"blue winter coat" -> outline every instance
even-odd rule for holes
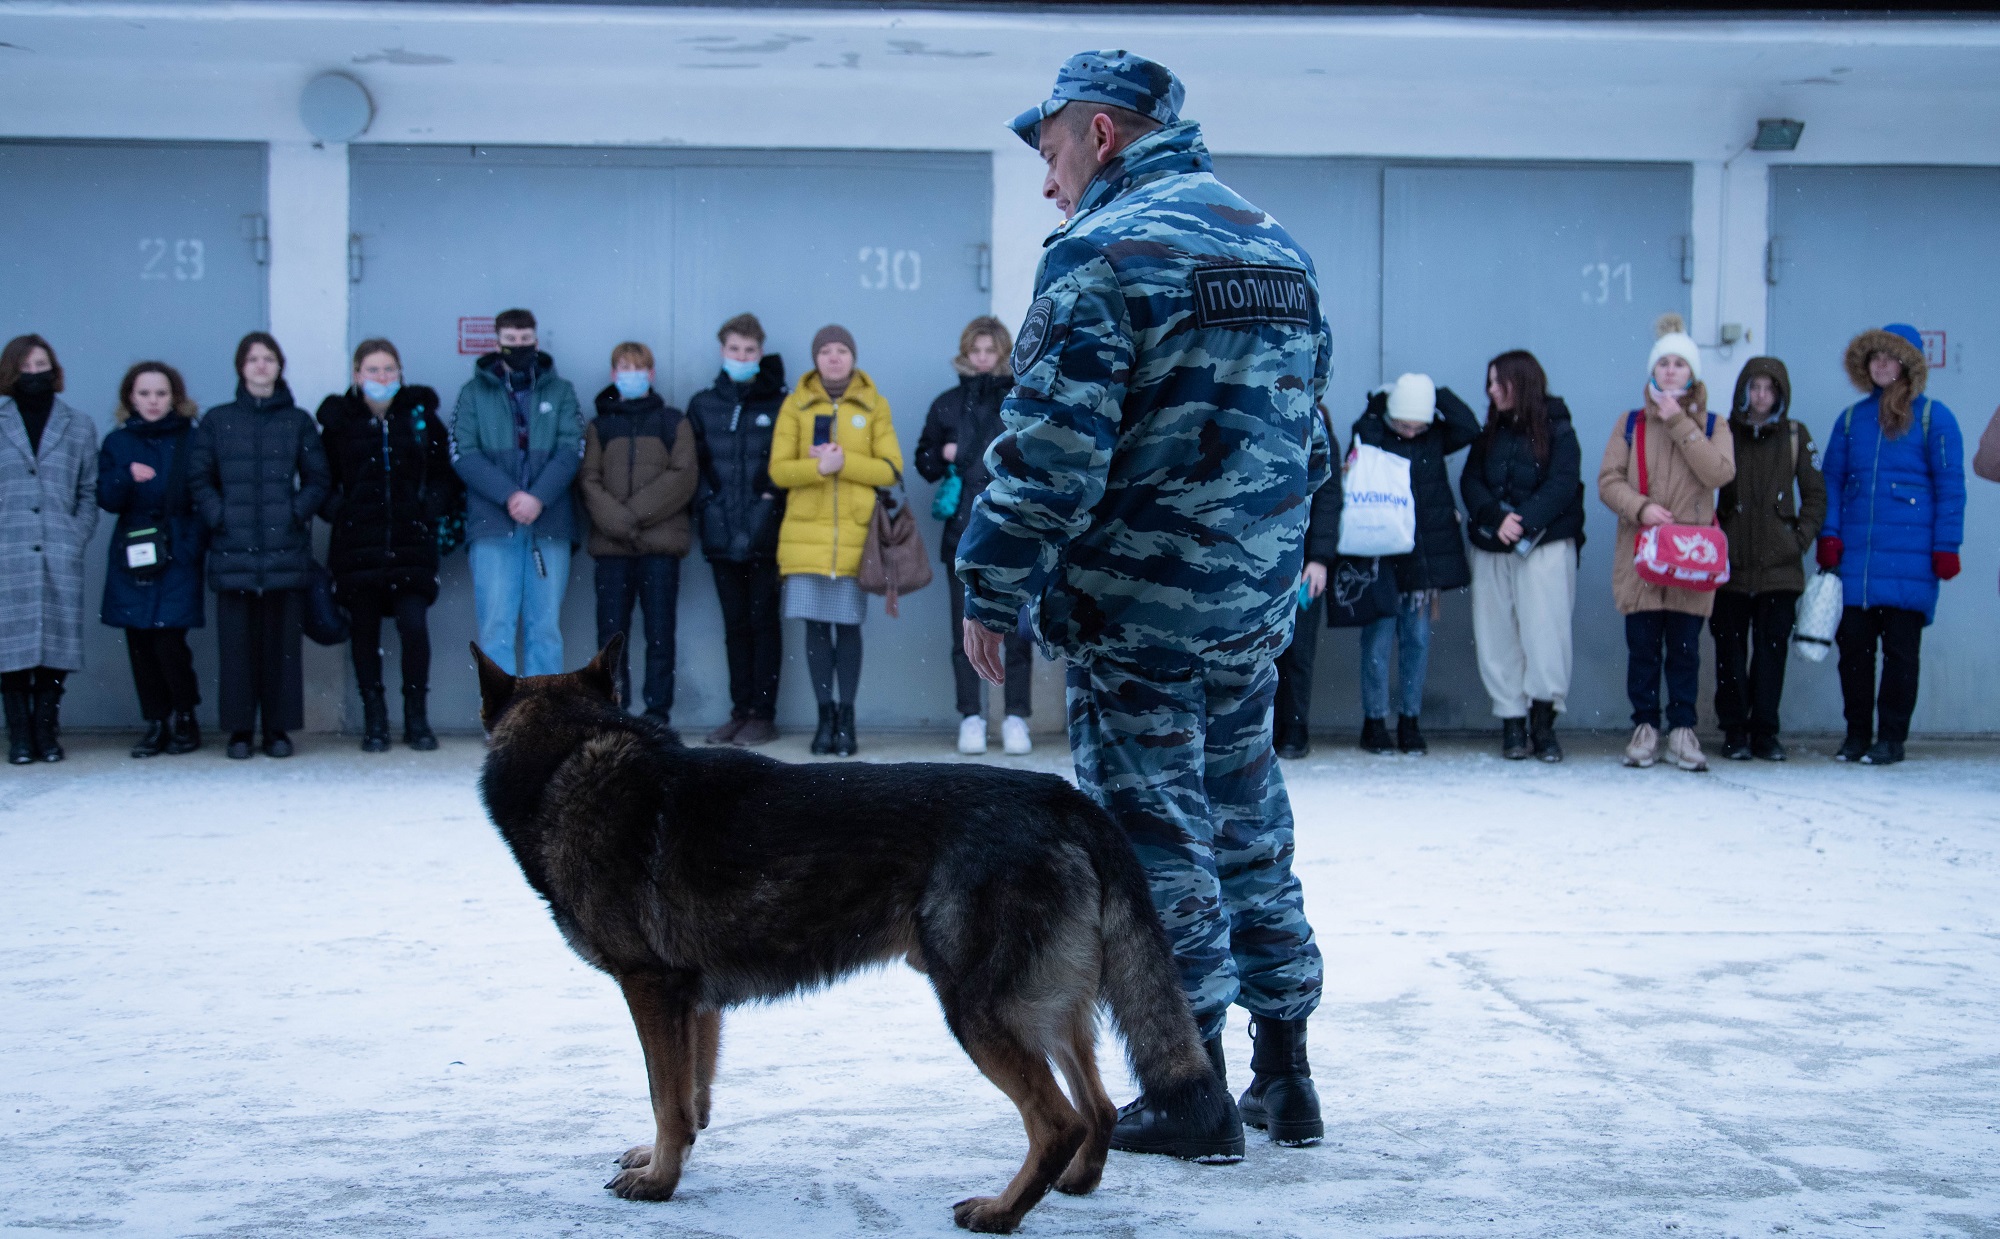
[[[1846,606],[1886,606],[1922,612],[1927,625],[1934,620],[1940,584],[1930,560],[1933,552],[1958,552],[1962,540],[1966,497],[1961,432],[1954,416],[1943,403],[1919,395],[1914,402],[1911,428],[1893,439],[1885,437],[1879,424],[1879,390],[1841,415],[1829,430],[1823,462],[1828,511],[1820,536],[1840,539],[1843,545],[1840,566]],[[1926,407],[1929,412],[1929,433],[1923,433]]]
[[[195,628],[204,626],[204,565],[209,532],[193,508],[189,485],[183,481],[177,513],[166,513],[167,493],[176,448],[191,450],[194,425],[189,418],[171,415],[151,424],[135,417],[106,436],[98,454],[97,502],[100,507],[119,516],[111,539],[101,616],[102,624],[120,628]],[[122,549],[127,531],[152,525],[167,519],[172,545],[167,571],[150,579],[138,579],[127,569]],[[156,475],[144,484],[133,481],[130,467],[134,462],[150,466]]]

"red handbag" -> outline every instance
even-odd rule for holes
[[[1727,539],[1719,525],[1701,526],[1671,524],[1642,528],[1636,538],[1634,564],[1639,577],[1650,584],[1702,592],[1714,591],[1731,578]],[[1650,492],[1646,459],[1646,418],[1642,410],[1636,418],[1635,450],[1637,457],[1640,493],[1644,496]]]

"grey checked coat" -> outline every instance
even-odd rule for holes
[[[40,441],[39,457],[31,452],[24,423],[11,397],[0,397],[0,672],[42,666],[73,671],[83,667],[85,553],[100,516],[96,501],[97,431],[90,417],[57,398]]]

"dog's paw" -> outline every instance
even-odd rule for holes
[[[617,1163],[622,1169],[634,1169],[646,1167],[652,1161],[653,1145],[649,1143],[632,1146],[621,1155]]]
[[[1087,1166],[1082,1163],[1082,1154],[1077,1158],[1053,1184],[1056,1191],[1071,1195],[1088,1195],[1100,1185],[1103,1169],[1102,1162]]]
[[[1011,1234],[1019,1220],[1002,1209],[996,1197],[975,1197],[958,1202],[954,1207],[954,1220],[958,1226],[975,1232]]]
[[[649,1166],[623,1170],[604,1186],[622,1199],[661,1201],[670,1200],[678,1184],[678,1173],[669,1177],[655,1176]]]

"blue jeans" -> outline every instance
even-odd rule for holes
[[[643,693],[645,712],[665,722],[671,713],[675,687],[676,627],[680,558],[665,553],[633,556],[602,556],[595,560],[596,625],[600,650],[615,634],[625,634],[628,639],[618,663],[615,677],[621,705],[629,706],[631,647],[629,636],[634,602],[642,608],[646,653]]]
[[[1665,729],[1694,728],[1697,724],[1702,616],[1662,610],[1633,613],[1624,617],[1628,652],[1628,696],[1633,707],[1632,722],[1662,728],[1660,689],[1663,668],[1668,693],[1664,719]]]
[[[517,526],[509,536],[472,539],[467,550],[473,579],[479,644],[488,657],[511,674],[534,675],[558,674],[564,669],[560,613],[569,573],[570,545],[566,539],[534,538],[528,528]],[[525,659],[516,666],[516,626],[525,631]],[[541,569],[537,568],[534,552],[540,551]]]
[[[1397,648],[1397,670],[1399,714],[1415,717],[1421,713],[1431,628],[1428,599],[1424,593],[1402,594],[1396,615],[1371,621],[1360,629],[1361,660],[1360,671],[1361,695],[1365,718],[1386,720],[1389,710],[1389,651],[1392,638]]]

